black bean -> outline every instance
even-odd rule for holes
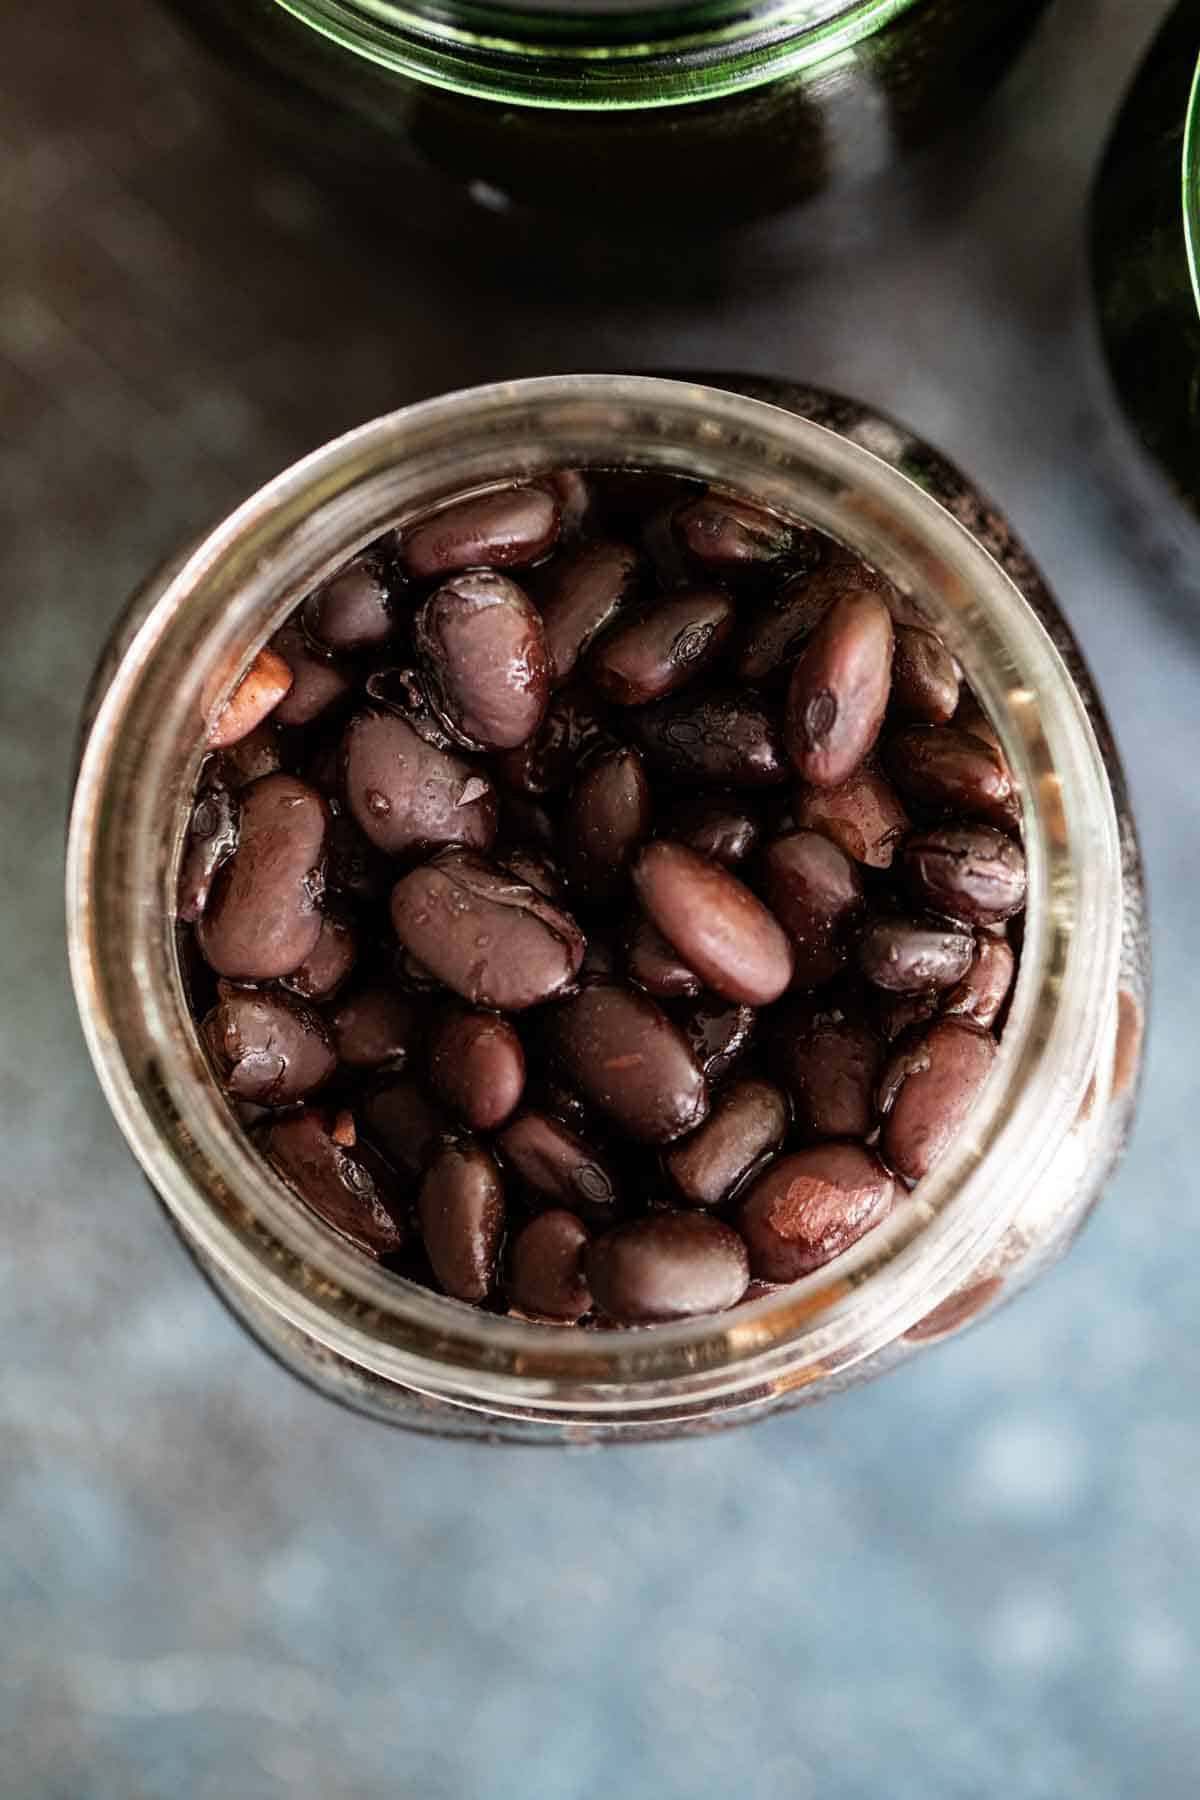
[[[773,1017],[769,1043],[769,1066],[792,1098],[798,1128],[814,1137],[865,1138],[874,1130],[876,1089],[884,1055],[884,1043],[858,1011],[835,1004],[824,1007],[808,1002],[793,1005]]]
[[[835,787],[846,781],[873,748],[887,707],[893,649],[893,620],[883,600],[875,593],[854,590],[839,598],[821,620],[802,649],[793,668],[788,693],[785,726],[788,753],[801,780],[816,786]]]
[[[727,1200],[765,1159],[781,1147],[790,1122],[790,1109],[784,1094],[772,1084],[754,1077],[733,1081],[716,1100],[709,1118],[695,1131],[663,1153],[663,1167],[688,1206],[717,1207]]]
[[[710,796],[700,793],[673,808],[671,816],[672,833],[676,840],[703,855],[732,868],[746,861],[758,843],[760,828],[758,820],[740,801],[736,794]]]
[[[894,1201],[894,1181],[877,1157],[862,1145],[830,1141],[778,1159],[756,1179],[737,1210],[736,1222],[748,1248],[751,1274],[773,1282],[792,1282],[820,1267],[848,1249],[887,1217]]]
[[[538,585],[535,596],[542,616],[552,684],[556,688],[569,681],[579,662],[600,634],[629,609],[641,579],[642,559],[632,546],[610,540],[585,544],[557,561]]]
[[[630,728],[651,760],[667,773],[681,779],[738,788],[772,786],[789,778],[777,721],[764,702],[746,693],[720,692],[696,698],[686,693],[637,711],[630,719]]]
[[[1010,773],[1000,752],[983,739],[954,725],[938,726],[915,725],[894,734],[884,746],[884,757],[890,775],[906,799],[919,806],[965,814],[1003,830],[1013,830],[1020,821],[1020,806]]]
[[[395,628],[392,595],[383,559],[378,553],[367,552],[355,558],[305,599],[300,613],[305,630],[320,647],[331,653],[352,653],[377,648],[386,642]]]
[[[990,1033],[964,1020],[945,1017],[899,1045],[884,1070],[880,1083],[879,1104],[884,1117],[880,1145],[888,1164],[907,1181],[916,1182],[928,1173],[953,1140],[979,1096],[998,1051]]]
[[[289,990],[308,1001],[323,1001],[331,999],[344,984],[356,964],[359,949],[358,936],[352,923],[340,913],[326,911],[314,949],[282,983]]]
[[[970,932],[945,924],[889,916],[872,920],[864,929],[857,948],[857,964],[867,980],[891,993],[910,994],[931,988],[939,989],[952,986],[968,971],[975,944]]]
[[[629,1135],[641,1142],[667,1143],[701,1123],[708,1111],[708,1087],[684,1035],[654,1002],[636,990],[612,983],[597,982],[586,987],[547,1017],[547,1033],[553,1050],[569,1080],[586,1098],[617,1121]]]
[[[399,535],[398,558],[406,573],[417,579],[428,579],[486,566],[495,569],[527,566],[539,561],[552,550],[559,534],[559,510],[556,500],[545,488],[513,486],[454,502],[404,529]]]
[[[551,901],[561,900],[564,889],[564,878],[556,862],[548,855],[526,846],[518,845],[509,847],[497,847],[496,861],[519,881],[526,883]]]
[[[585,690],[568,689],[552,696],[541,726],[525,743],[494,758],[493,768],[505,787],[537,799],[567,790],[578,774],[582,763],[595,752],[614,743],[596,711],[593,698]]]
[[[277,709],[293,685],[293,671],[277,647],[260,650],[211,725],[208,734],[208,745],[214,749],[222,749],[235,745],[246,737]]]
[[[638,916],[633,924],[626,946],[626,970],[631,980],[656,998],[675,998],[694,997],[700,993],[703,985],[698,975],[682,959],[651,922],[645,916]]]
[[[485,1300],[494,1289],[505,1218],[504,1190],[499,1169],[492,1155],[480,1144],[468,1138],[444,1141],[432,1157],[420,1184],[417,1205],[423,1240],[435,1277],[446,1294],[475,1305]]]
[[[508,1290],[511,1300],[523,1314],[572,1324],[592,1309],[592,1298],[582,1264],[591,1235],[576,1215],[563,1209],[551,1209],[530,1220],[514,1237],[509,1260]]]
[[[707,1081],[714,1085],[725,1079],[748,1049],[754,1034],[757,1017],[756,1009],[744,1004],[733,1004],[711,996],[701,998],[686,1008],[681,1017],[681,1028]]]
[[[371,845],[391,856],[418,856],[445,845],[460,844],[479,850],[489,850],[496,834],[497,803],[494,786],[488,773],[461,756],[427,743],[407,720],[391,712],[374,710],[357,713],[346,728],[342,749],[343,789],[351,816]]]
[[[308,1098],[332,1076],[337,1062],[330,1036],[318,1013],[283,994],[222,985],[221,999],[201,1023],[200,1035],[223,1089],[233,1098],[266,1107],[285,1107]]]
[[[314,648],[299,625],[289,620],[272,638],[272,648],[291,670],[293,679],[286,694],[274,711],[275,722],[286,727],[302,727],[310,724],[346,698],[352,690],[353,682],[349,672]]]
[[[525,1061],[521,1043],[511,1023],[496,1014],[451,1007],[441,1015],[431,1032],[429,1043],[429,1078],[436,1093],[471,1130],[483,1132],[496,1129],[513,1113],[521,1098],[525,1077]]]
[[[414,640],[428,678],[430,698],[442,720],[468,748],[501,751],[524,743],[538,730],[549,701],[549,664],[541,619],[527,595],[515,582],[490,569],[460,573],[431,594],[414,620]]]
[[[360,1104],[362,1128],[402,1174],[411,1179],[422,1173],[439,1139],[449,1128],[449,1121],[433,1103],[418,1082],[406,1075],[390,1075],[367,1091]]]
[[[796,792],[793,809],[796,826],[820,832],[854,860],[872,868],[885,869],[891,867],[897,848],[910,828],[910,821],[894,789],[870,759],[862,764],[845,782],[829,789],[802,785]]]
[[[587,766],[572,792],[566,818],[566,873],[571,892],[594,903],[613,899],[625,888],[632,858],[651,830],[652,815],[651,791],[639,753],[632,749],[617,749],[599,755]]]
[[[314,951],[322,926],[323,866],[329,815],[326,803],[317,792],[293,776],[275,773],[249,785],[242,791],[239,839],[235,852],[218,872],[204,913],[197,926],[197,941],[206,960],[217,973],[233,980],[260,981],[290,974]]]
[[[567,991],[577,975],[586,945],[575,922],[533,889],[468,851],[447,850],[398,881],[391,897],[391,921],[402,944],[441,981],[474,1005],[511,1012],[538,1004]]]
[[[795,987],[814,987],[832,979],[846,963],[851,935],[865,907],[865,897],[856,865],[829,839],[813,831],[797,830],[776,838],[766,845],[762,858],[762,884],[766,902],[792,941]]]
[[[778,998],[791,980],[793,965],[791,948],[780,924],[745,884],[724,867],[679,844],[661,841],[646,846],[634,865],[634,886],[640,903],[657,929],[714,992],[734,1001],[763,1006]]]
[[[193,808],[182,852],[177,890],[176,917],[184,923],[195,923],[204,911],[216,874],[238,847],[239,803],[226,785],[214,783],[203,788]]]
[[[350,1068],[363,1070],[390,1069],[398,1073],[407,1067],[415,1054],[421,1028],[421,1016],[412,999],[392,986],[373,982],[357,988],[340,999],[329,1017],[339,1062]]]
[[[1026,886],[1025,858],[1019,845],[1003,833],[987,825],[939,827],[912,835],[904,845],[901,860],[909,889],[920,902],[941,913],[974,925],[999,923],[1014,915],[1024,906]]]
[[[265,1133],[264,1148],[269,1161],[323,1221],[375,1258],[397,1252],[406,1239],[396,1178],[369,1146],[359,1142],[348,1148],[333,1138],[338,1119],[330,1108],[313,1107],[272,1120]]]
[[[930,724],[944,724],[953,717],[959,703],[960,687],[957,665],[939,638],[931,631],[903,625],[896,627],[890,706],[899,718]]]
[[[644,1325],[724,1311],[740,1300],[749,1279],[746,1247],[736,1231],[706,1213],[693,1211],[663,1211],[625,1223],[592,1242],[585,1255],[585,1272],[597,1307],[618,1324]]]
[[[971,965],[960,981],[944,995],[941,1009],[944,1014],[964,1017],[983,1027],[990,1027],[995,1024],[1012,986],[1016,969],[1016,957],[1012,946],[1002,938],[981,934],[977,941]]]
[[[548,1113],[530,1110],[520,1113],[500,1134],[496,1144],[502,1158],[532,1193],[598,1223],[613,1220],[620,1197],[617,1174],[602,1153],[563,1121]]]
[[[792,525],[777,515],[734,496],[711,488],[706,494],[679,507],[672,516],[672,531],[688,563],[701,576],[719,579],[753,576],[763,578],[793,558],[816,536],[810,528]]]
[[[597,642],[587,657],[587,677],[609,703],[622,706],[641,706],[663,698],[690,682],[718,656],[731,635],[736,615],[733,601],[723,589],[690,587],[671,593],[630,618],[614,625]]]

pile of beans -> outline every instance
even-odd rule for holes
[[[379,540],[308,597],[255,660],[214,724],[183,852],[178,901],[183,965],[211,1067],[263,1154],[319,1218],[390,1269],[464,1302],[561,1324],[636,1326],[719,1311],[822,1266],[876,1226],[947,1148],[987,1079],[1016,966],[1025,884],[1017,795],[993,731],[940,638],[877,572],[816,530],[680,476],[576,470],[463,498]]]

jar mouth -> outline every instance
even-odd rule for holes
[[[913,0],[686,0],[678,4],[626,4],[626,0],[592,0],[567,8],[536,0],[525,7],[480,5],[476,0],[430,0],[429,4],[407,5],[391,0],[274,0],[275,4],[352,55],[406,77],[459,94],[511,104],[582,111],[675,106],[724,96],[813,68],[846,52],[917,3]]]
[[[1117,984],[1121,851],[1103,762],[1080,696],[1048,635],[1001,566],[942,504],[888,461],[903,434],[875,419],[852,439],[763,401],[686,381],[603,374],[531,379],[457,392],[375,420],[318,450],[251,497],[159,582],[100,702],[81,763],[68,844],[67,904],[73,978],[86,1038],[109,1104],[149,1179],[190,1238],[217,1267],[314,1340],[384,1379],[497,1410],[653,1409],[667,1390],[707,1403],[758,1382],[765,1391],[827,1376],[894,1340],[941,1301],[1003,1234],[1017,1196],[1030,1192],[1075,1118],[1095,1068],[1098,1020]],[[183,992],[172,923],[175,879],[208,716],[304,592],[388,526],[470,487],[582,465],[676,469],[747,493],[842,540],[918,601],[960,662],[996,728],[1022,791],[1029,888],[1021,971],[993,1074],[964,1129],[909,1203],[849,1253],[785,1290],[715,1317],[635,1331],[580,1333],[483,1314],[390,1275],[325,1229],[260,1158],[227,1108],[203,1058]]]

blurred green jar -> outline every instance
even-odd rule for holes
[[[1187,504],[1200,513],[1200,280],[1196,261],[1200,237],[1200,121],[1200,0],[1182,0],[1159,33],[1128,94],[1104,158],[1093,201],[1092,249],[1101,331],[1110,369],[1123,405],[1139,435]]]
[[[875,172],[953,118],[968,113],[999,80],[1048,0],[681,0],[655,5],[632,0],[526,0],[522,6],[436,0],[169,0],[173,8],[242,79],[241,90],[261,122],[278,124],[326,177],[359,182],[376,213],[425,226],[476,251],[615,264],[651,253],[657,263],[711,247],[719,234]]]

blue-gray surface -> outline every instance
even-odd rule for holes
[[[873,214],[866,208],[786,294],[745,294],[735,308],[488,304],[467,285],[410,262],[392,273],[328,219],[311,191],[228,144],[182,44],[142,5],[75,1],[9,19],[0,347],[3,646],[4,1159],[0,1582],[0,1792],[17,1800],[208,1800],[656,1796],[735,1792],[749,1800],[1191,1797],[1200,1779],[1200,1465],[1195,902],[1200,816],[1195,760],[1200,648],[1183,573],[1165,552],[1165,510],[1145,529],[1090,354],[1080,276],[1081,197],[1117,92],[1162,6],[1122,0],[1063,0],[1000,105]],[[58,897],[68,738],[87,668],[123,593],[156,554],[309,444],[386,405],[475,378],[627,361],[779,370],[846,388],[901,414],[969,466],[1018,522],[1067,604],[1111,701],[1140,805],[1157,914],[1157,1013],[1141,1128],[1111,1195],[1070,1260],[1012,1310],[870,1391],[713,1441],[573,1457],[477,1450],[387,1434],[298,1388],[247,1344],[201,1286],[134,1176],[85,1063],[66,986]]]

